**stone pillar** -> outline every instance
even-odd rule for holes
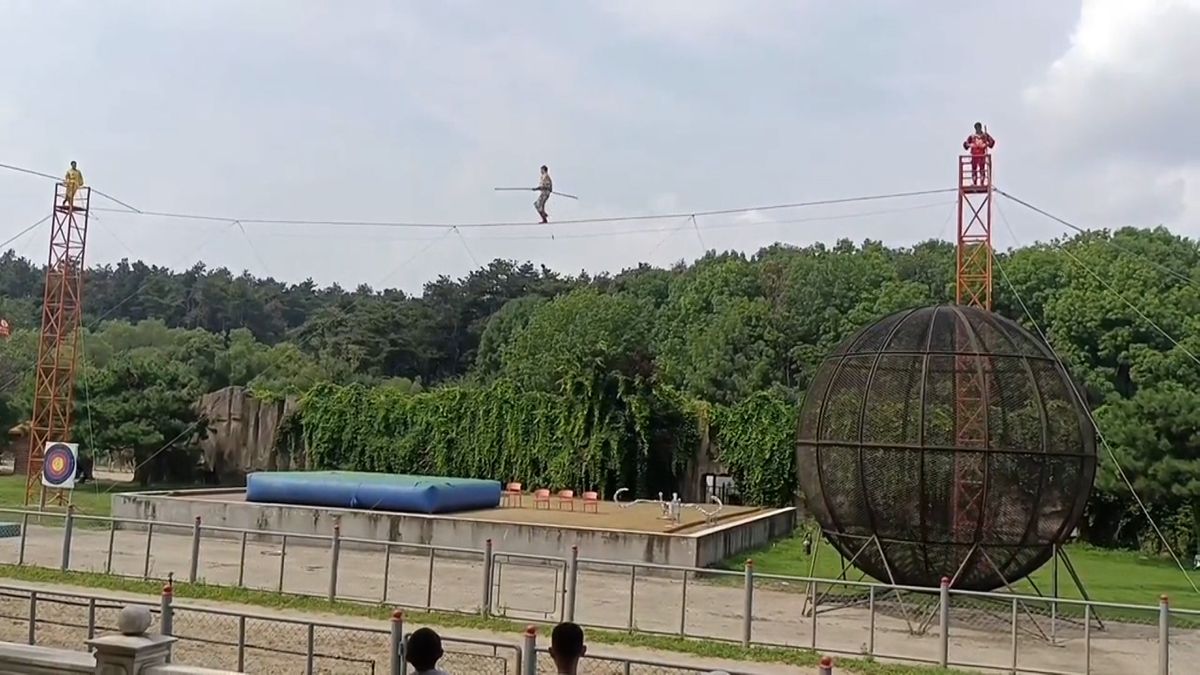
[[[153,620],[148,607],[130,606],[122,609],[118,619],[118,626],[122,634],[88,640],[86,644],[94,650],[97,675],[136,675],[153,666],[168,664],[175,637],[156,634],[149,634],[145,632]]]
[[[176,638],[154,634],[132,636],[112,635],[87,641],[88,646],[95,650],[96,668],[95,675],[137,675],[149,667],[167,664],[172,645]]]

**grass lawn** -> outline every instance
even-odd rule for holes
[[[1074,564],[1092,601],[1144,605],[1157,605],[1160,595],[1168,594],[1172,606],[1200,610],[1200,595],[1195,592],[1172,559],[1151,557],[1136,552],[1103,550],[1076,543],[1067,547],[1068,556]],[[810,572],[811,557],[804,555],[803,545],[804,535],[798,534],[767,547],[727,561],[726,566],[732,569],[741,569],[747,557],[753,559],[755,571],[760,573],[801,576],[836,577],[841,569],[841,562],[836,551],[821,538],[813,537],[820,545],[816,569]],[[1033,575],[1033,580],[1044,593],[1050,593],[1053,564],[1048,563]],[[1079,598],[1079,594],[1064,568],[1060,564],[1059,573],[1060,596],[1068,598]],[[1033,594],[1032,588],[1026,580],[1014,584],[1018,592]],[[1200,587],[1200,571],[1189,571],[1190,579]],[[850,580],[857,580],[860,573],[846,574]]]
[[[136,483],[102,481],[94,481],[78,486],[70,494],[70,499],[78,514],[100,516],[109,516],[111,512],[111,495],[116,492],[131,491],[141,489]],[[26,483],[26,476],[14,475],[0,476],[0,508],[31,510],[37,511],[38,505],[34,496],[35,502],[28,507],[24,506]],[[47,494],[47,511],[63,512],[65,507],[53,505],[52,494]],[[14,521],[16,514],[0,513],[0,520]],[[91,525],[84,520],[80,525]]]

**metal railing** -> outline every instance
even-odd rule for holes
[[[162,579],[173,573],[194,582],[427,610],[497,616],[524,621],[551,622],[571,619],[583,626],[731,642],[745,646],[766,645],[930,664],[1049,674],[1144,672],[1147,664],[1158,664],[1157,672],[1168,675],[1172,664],[1200,661],[1200,612],[1172,607],[1165,598],[1154,604],[1134,605],[1022,595],[908,587],[866,582],[757,573],[749,562],[741,572],[580,557],[574,547],[561,557],[494,550],[490,541],[478,550],[344,537],[336,526],[326,536],[139,520],[66,515],[39,527],[37,512],[0,510],[18,514],[23,527],[17,540],[0,540],[1,560],[64,570],[93,571],[145,579]],[[309,637],[294,631],[289,645],[303,644]]]
[[[170,584],[165,587],[157,603],[135,602],[120,597],[44,590],[14,585],[0,585],[0,641],[77,650],[85,641],[103,633],[116,632],[116,613],[133,603],[149,608],[161,633],[175,638],[171,660],[237,672],[270,673],[342,673],[403,674],[405,626],[403,611],[394,611],[389,627],[359,625],[323,620],[293,618],[182,603],[175,601]],[[527,628],[522,639],[494,640],[440,634],[445,652],[438,666],[449,672],[489,675],[523,675],[554,671],[547,649],[538,646],[536,628]],[[583,673],[638,673],[648,675],[682,675],[711,672],[708,668],[626,657],[588,655],[580,666]]]

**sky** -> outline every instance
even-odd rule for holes
[[[862,0],[603,0],[417,1],[217,0],[134,1],[0,0],[0,162],[60,175],[76,159],[88,184],[142,210],[213,214],[229,221],[189,221],[95,210],[87,246],[90,265],[132,258],[182,270],[196,262],[285,280],[401,288],[412,293],[440,275],[459,276],[495,257],[534,261],[566,273],[616,271],[644,261],[664,266],[714,249],[753,252],[765,245],[876,239],[898,247],[954,235],[954,194],[706,217],[555,225],[553,220],[704,211],[954,187],[957,157],[974,121],[984,121],[995,138],[996,185],[1086,228],[1166,225],[1179,234],[1200,237],[1200,134],[1194,121],[1200,100],[1200,0],[923,0]],[[45,179],[0,170],[0,242],[49,213],[53,185]],[[994,241],[1002,249],[1059,236],[1066,228],[1003,201]],[[529,222],[519,227],[447,229],[235,223],[239,218],[440,223]],[[496,186],[534,186],[539,165],[549,165],[556,188],[580,199],[550,198],[551,226],[534,225],[533,192],[494,192]],[[11,245],[35,261],[45,259],[48,228],[42,226]]]

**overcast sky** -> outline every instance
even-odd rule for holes
[[[141,209],[208,213],[235,218],[284,218],[429,222],[534,221],[532,192],[494,193],[493,186],[533,186],[539,164],[549,164],[557,189],[581,196],[579,202],[551,198],[552,219],[721,209],[953,186],[956,157],[973,121],[984,121],[996,138],[996,184],[1086,227],[1166,224],[1179,233],[1200,237],[1200,39],[1200,0],[876,0],[864,2],[743,0],[454,1],[178,0],[173,2],[0,0],[0,161],[59,174],[76,158],[88,183]],[[680,220],[449,230],[189,222],[98,212],[87,250],[92,264],[132,257],[180,269],[198,261],[292,281],[397,286],[412,291],[439,274],[460,275],[492,257],[531,259],[566,272],[618,270],[644,260],[659,264],[697,257],[706,248],[753,250],[770,243],[881,239],[895,246],[953,234],[952,195],[698,219],[699,231]],[[41,179],[0,170],[0,242],[48,212],[51,184]],[[1005,204],[1016,238],[998,224],[998,247],[1053,237],[1064,228]],[[16,242],[19,252],[42,261],[49,232],[44,227]]]

